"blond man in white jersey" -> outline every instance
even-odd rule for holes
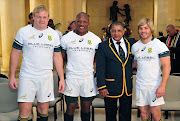
[[[165,44],[161,42],[157,39],[153,37],[153,33],[154,29],[153,23],[150,19],[146,18],[142,18],[138,24],[138,32],[141,39],[132,46],[132,53],[134,56],[134,68],[137,64],[136,86],[136,104],[140,110],[141,117],[142,121],[149,121],[151,120],[150,116],[150,112],[152,114],[152,118],[156,121],[162,121],[161,114],[161,105],[165,103],[164,102],[163,96],[165,95],[165,89],[166,85],[170,72],[171,67],[170,66],[170,60],[169,51]],[[162,66],[162,73],[161,70],[161,64]]]
[[[37,121],[48,121],[48,114],[49,102],[54,100],[53,77],[52,68],[53,70],[53,60],[57,71],[60,78],[59,87],[59,92],[64,91],[65,85],[63,70],[63,61],[62,56],[60,50],[60,43],[58,35],[54,30],[47,26],[49,19],[49,14],[48,10],[45,6],[41,5],[34,8],[33,14],[34,24],[25,26],[19,30],[15,38],[13,45],[12,51],[10,57],[10,78],[9,84],[10,88],[14,89],[18,89],[19,114],[18,121],[33,121],[29,117],[31,113],[32,104],[36,95],[38,101],[37,110]],[[23,53],[23,58],[19,78],[18,87],[15,77],[15,70],[16,70],[21,50]]]

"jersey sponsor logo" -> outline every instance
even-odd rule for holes
[[[35,35],[33,33],[33,36],[29,37],[29,39],[35,39]]]
[[[76,40],[70,42],[73,44],[77,43],[76,42]]]
[[[148,48],[148,53],[151,53],[152,52],[152,48]]]
[[[69,47],[67,48],[71,51],[78,51],[81,52],[79,51],[84,52],[93,52],[94,48],[88,47]]]
[[[27,95],[26,94],[20,97],[22,99],[26,99]]]
[[[28,43],[28,47],[29,46],[37,48],[43,48],[50,49],[54,47],[53,44],[49,44],[43,43],[45,44],[41,43]]]
[[[151,61],[155,59],[153,56],[138,56],[137,59],[139,61]]]
[[[48,40],[51,41],[52,39],[51,35],[48,35]]]
[[[88,44],[91,45],[92,44],[91,40],[88,40]]]
[[[40,39],[43,35],[43,34],[42,32],[39,36]]]

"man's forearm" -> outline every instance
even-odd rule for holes
[[[167,57],[162,60],[161,59],[162,67],[162,81],[160,86],[161,86],[165,87],[168,79],[169,77],[170,72],[171,68],[170,63],[170,57],[169,56]]]
[[[161,86],[165,87],[168,79],[169,78],[170,70],[170,66],[164,66],[162,72],[162,79]]]
[[[60,78],[60,80],[64,80],[64,76],[63,65],[63,60],[62,56],[60,52],[56,52],[56,54],[55,52],[53,57],[54,61],[54,64],[56,68],[58,74]]]
[[[15,73],[18,63],[20,54],[20,50],[17,50],[13,48],[10,56],[10,62],[9,66],[10,64],[9,72],[10,70],[9,75],[11,77],[15,77]]]

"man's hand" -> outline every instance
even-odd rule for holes
[[[9,87],[12,89],[17,89],[18,88],[16,80],[14,77],[10,77],[9,83]]]
[[[159,98],[165,95],[165,87],[163,86],[159,86],[156,91],[155,93],[157,98]]]
[[[107,97],[107,96],[109,93],[107,89],[104,89],[99,91],[100,93],[103,97]]]
[[[60,93],[64,91],[65,87],[65,81],[64,80],[60,80],[59,83],[59,88],[58,92]]]
[[[171,46],[167,45],[167,46],[170,52],[171,49]]]

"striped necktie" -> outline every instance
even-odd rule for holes
[[[120,44],[122,42],[117,42],[115,43],[119,45],[119,54],[120,58],[124,64],[125,60],[125,53]]]

